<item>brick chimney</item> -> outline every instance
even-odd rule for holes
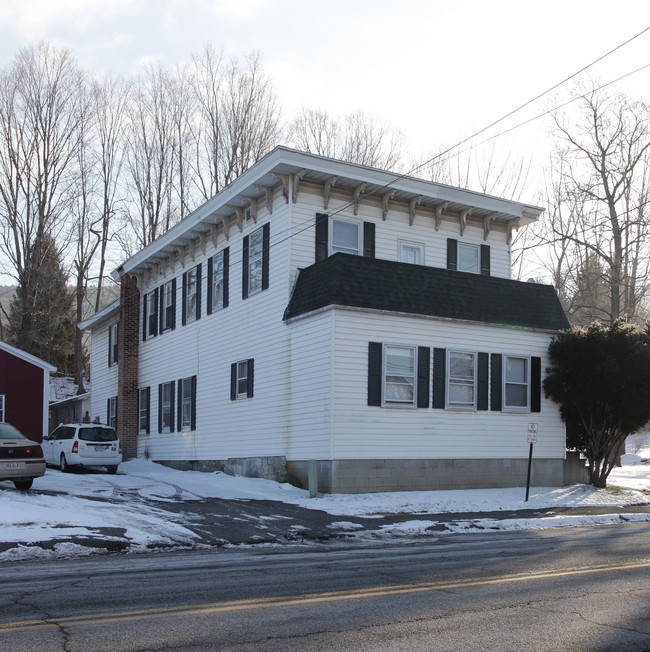
[[[120,301],[120,316],[118,336],[118,389],[117,412],[117,431],[122,443],[123,456],[125,460],[137,457],[138,435],[138,370],[140,293],[137,286],[137,278],[125,274],[121,278]]]

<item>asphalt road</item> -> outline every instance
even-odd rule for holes
[[[2,565],[0,576],[0,650],[94,651],[149,650],[464,650],[643,651],[650,650],[650,523],[521,532],[499,532],[441,536],[410,544],[355,547],[343,544],[240,550],[223,548],[203,551],[132,555],[115,555],[49,562],[16,562]]]

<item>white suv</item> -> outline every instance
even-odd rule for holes
[[[46,464],[58,465],[63,472],[68,472],[71,466],[95,466],[106,467],[108,473],[116,473],[119,464],[122,460],[121,444],[113,427],[99,424],[61,424],[43,440],[42,446]]]

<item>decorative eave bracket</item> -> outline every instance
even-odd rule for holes
[[[448,202],[443,202],[445,203],[440,204],[435,207],[434,214],[434,219],[435,231],[438,231],[441,225],[442,217],[442,213],[447,209],[449,204]]]
[[[298,172],[292,175],[293,182],[292,187],[292,202],[295,204],[298,198],[300,182],[306,174],[308,170],[303,169]]]
[[[236,214],[237,225],[241,233],[243,231],[244,211],[242,207],[237,206],[229,204],[225,206]]]
[[[519,225],[520,219],[519,217],[508,220],[506,224],[507,242],[508,246],[512,243],[513,235],[513,229],[517,229]]]
[[[251,197],[242,195],[240,197],[242,201],[247,202],[249,204],[247,208],[250,212],[250,215],[254,222],[257,223],[257,200],[255,197]]]
[[[325,211],[328,207],[329,201],[330,199],[331,189],[336,183],[339,177],[333,176],[326,180],[324,187],[324,192],[323,197],[324,203],[323,203]]]
[[[472,209],[464,209],[460,214],[460,235],[463,236],[465,231],[467,222],[467,218],[471,216],[472,212]]]
[[[484,241],[487,241],[489,234],[491,230],[492,223],[494,219],[494,216],[490,215],[486,215],[483,219],[484,237]]]
[[[289,203],[289,175],[273,172],[271,174],[273,178],[280,180],[282,187],[282,194],[285,199],[285,203]]]
[[[273,208],[273,187],[256,184],[255,185],[256,190],[264,193],[265,197],[266,206],[270,214],[272,214]]]
[[[363,183],[355,187],[354,192],[354,212],[355,217],[357,215],[361,200],[367,184]]]
[[[415,217],[415,207],[421,203],[424,197],[420,195],[411,199],[409,202],[409,226],[413,225]]]
[[[393,189],[382,195],[382,221],[386,221],[389,208],[389,204],[390,200],[394,197],[396,191]]]

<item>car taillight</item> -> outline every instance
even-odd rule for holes
[[[42,457],[43,455],[43,451],[41,445],[34,447],[33,452],[34,456]]]
[[[122,454],[122,448],[121,439],[119,442],[119,454]]]
[[[71,452],[74,453],[78,453],[78,441],[75,440],[75,441],[72,448]]]
[[[26,447],[23,449],[23,453],[25,457],[31,457],[42,456],[42,450],[40,446],[36,446],[34,447]]]

